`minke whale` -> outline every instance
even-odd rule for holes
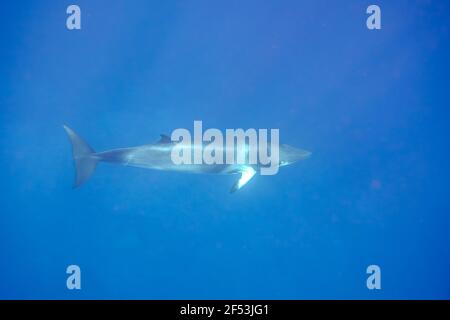
[[[261,172],[261,165],[248,163],[240,164],[175,164],[171,157],[172,151],[178,142],[172,141],[170,136],[161,133],[160,140],[155,143],[141,146],[114,149],[101,152],[97,152],[74,131],[69,126],[62,125],[69,138],[72,146],[72,152],[76,173],[73,187],[75,188],[80,186],[90,178],[99,162],[104,162],[139,168],[183,172],[190,173],[213,174],[234,174],[240,176],[229,191],[232,193],[240,189],[250,181],[256,174]],[[307,158],[311,155],[311,152],[284,144],[279,144],[279,152],[278,167],[286,166]]]

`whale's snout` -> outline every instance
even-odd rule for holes
[[[300,160],[303,160],[311,156],[312,153],[310,151],[293,147],[288,145],[282,145],[280,148],[280,166],[283,166],[291,164],[296,162]]]

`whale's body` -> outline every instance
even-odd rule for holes
[[[171,141],[167,135],[161,135],[161,139],[156,143],[134,147],[114,149],[102,152],[96,152],[78,135],[73,130],[67,126],[63,126],[71,141],[72,145],[72,149],[76,170],[76,174],[74,187],[77,187],[84,183],[93,173],[98,162],[108,162],[128,166],[148,169],[207,174],[239,174],[241,175],[237,182],[232,186],[231,193],[243,187],[261,169],[261,165],[245,164],[175,164],[172,160],[171,155],[176,143]],[[287,145],[280,145],[279,150],[279,167],[284,166],[309,157],[310,152],[292,147]]]

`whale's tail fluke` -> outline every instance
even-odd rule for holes
[[[80,137],[75,133],[72,129],[65,125],[63,125],[64,130],[65,130],[69,137],[72,145],[72,150],[74,162],[75,163],[76,175],[74,184],[74,188],[79,186],[89,179],[89,178],[93,173],[99,159],[95,154],[95,151]]]

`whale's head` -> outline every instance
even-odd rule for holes
[[[292,164],[300,160],[303,160],[307,158],[311,155],[311,152],[309,151],[293,147],[285,144],[281,144],[279,150],[279,165],[280,167]]]

